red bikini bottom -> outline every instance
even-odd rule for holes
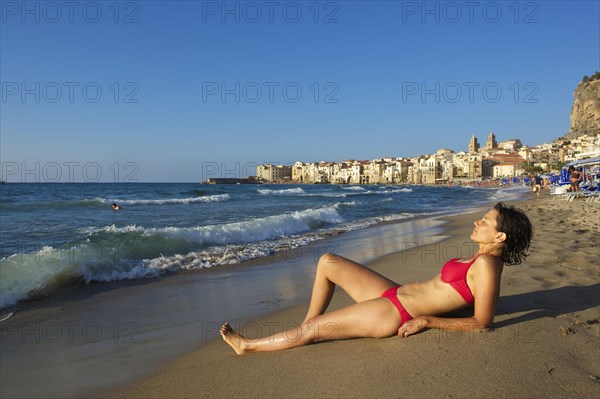
[[[381,296],[389,299],[396,308],[397,308],[401,318],[401,325],[414,318],[406,310],[399,300],[397,296],[397,290],[401,285],[392,287],[385,291]]]

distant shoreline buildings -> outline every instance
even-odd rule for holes
[[[495,135],[492,131],[488,136],[485,146],[481,147],[475,135],[471,137],[467,152],[457,152],[447,149],[439,149],[435,154],[423,155],[411,158],[380,158],[369,161],[359,160],[348,160],[340,162],[296,162],[292,165],[282,165],[264,164],[256,167],[256,180],[271,183],[342,184],[434,184],[463,183],[486,180],[520,177],[536,166],[538,170],[549,171],[559,171],[560,165],[572,161],[600,155],[600,135],[586,135],[570,140],[558,139],[549,144],[545,143],[534,147],[524,146],[518,138],[497,142]]]

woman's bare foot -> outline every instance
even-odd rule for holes
[[[224,341],[230,345],[238,355],[243,354],[247,352],[245,349],[246,339],[242,336],[234,331],[232,327],[226,322],[220,327],[220,332]]]

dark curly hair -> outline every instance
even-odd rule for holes
[[[524,212],[511,206],[506,206],[504,203],[500,202],[493,207],[499,214],[497,220],[497,230],[506,234],[506,239],[500,255],[502,261],[508,265],[516,265],[521,263],[525,257],[529,255],[528,251],[533,235],[533,229],[530,221]]]

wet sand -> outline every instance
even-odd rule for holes
[[[407,338],[361,339],[322,343],[280,352],[238,356],[223,342],[216,340],[165,365],[161,371],[111,395],[119,398],[166,397],[488,397],[598,397],[600,393],[600,252],[600,205],[578,201],[570,203],[543,196],[517,203],[531,218],[535,231],[531,255],[523,264],[504,268],[497,314],[493,328],[467,333],[430,330]],[[370,263],[372,268],[401,283],[427,278],[437,273],[445,260],[457,256],[468,257],[475,248],[467,242],[473,221],[481,212],[446,218],[449,228],[443,241],[385,255]],[[237,327],[251,337],[263,336],[301,322],[308,307],[304,304],[251,321],[238,323]],[[332,302],[331,310],[349,304],[351,300],[338,289]],[[469,309],[454,316],[473,314]],[[240,295],[241,303],[248,300]]]
[[[107,392],[153,374],[174,358],[195,350],[219,338],[218,327],[225,320],[235,323],[249,323],[278,310],[307,302],[310,295],[316,262],[324,252],[341,253],[363,262],[425,242],[440,241],[443,221],[422,217],[398,223],[390,223],[337,235],[296,249],[240,264],[201,271],[183,272],[167,275],[162,278],[86,285],[68,290],[59,295],[19,304],[17,312],[7,320],[0,323],[0,397],[105,397]]]
[[[529,214],[535,229],[532,255],[522,265],[504,268],[501,296],[493,329],[466,333],[431,330],[407,338],[363,339],[323,343],[281,352],[237,356],[219,337],[218,326],[226,320],[250,337],[264,336],[301,322],[306,311],[316,260],[325,252],[336,252],[365,264],[402,284],[436,275],[444,261],[450,258],[471,256],[475,249],[468,239],[473,221],[486,210],[456,216],[429,218],[378,226],[333,237],[295,251],[220,270],[175,274],[156,280],[90,285],[56,297],[23,305],[15,315],[1,324],[0,390],[3,397],[310,397],[396,397],[471,396],[498,397],[598,397],[600,391],[599,339],[600,335],[600,205],[576,201],[568,203],[545,196],[517,203]],[[351,303],[351,299],[338,289],[331,305],[332,310]],[[454,315],[469,315],[473,311],[465,310]]]

